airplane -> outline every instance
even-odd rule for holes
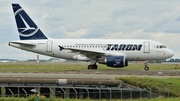
[[[103,64],[107,65],[109,67],[118,68],[122,68],[126,66],[128,66],[128,61],[145,61],[144,63],[145,67],[144,68],[147,72],[149,69],[147,62],[150,60],[161,60],[169,58],[173,56],[174,55],[173,51],[169,49],[163,44],[159,42],[151,40],[141,39],[55,39],[51,38],[44,34],[23,9],[19,4],[12,4],[12,6],[18,31],[19,33],[20,40],[9,42],[9,46],[36,53],[53,57],[66,59],[71,60],[76,60],[81,61],[90,62],[90,66],[89,64],[87,68],[90,69],[97,69],[98,67],[96,63]]]

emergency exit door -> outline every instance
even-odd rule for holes
[[[52,43],[54,42],[50,41],[47,41],[46,48],[46,52],[52,52]]]
[[[144,53],[150,53],[150,42],[146,41],[145,43],[144,41]]]

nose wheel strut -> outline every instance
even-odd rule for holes
[[[147,64],[147,61],[145,61],[145,66],[144,70],[147,71],[149,70],[149,68]]]

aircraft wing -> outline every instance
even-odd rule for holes
[[[64,48],[60,46],[59,46],[61,51],[63,49],[67,50],[71,50],[72,53],[78,53],[93,59],[97,59],[107,56],[111,56],[124,55],[123,53],[118,54],[113,52],[104,51],[92,50],[82,49],[68,48]]]
[[[89,50],[79,49],[69,48],[67,48],[73,52],[77,53],[77,52],[84,55],[88,56],[93,55],[105,55],[105,53],[101,51],[97,51]]]

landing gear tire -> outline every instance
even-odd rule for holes
[[[147,59],[144,63],[145,66],[144,69],[146,71],[150,70],[149,69],[148,65],[148,61]]]
[[[144,71],[146,71],[150,70],[149,69],[148,65],[147,67],[146,65],[144,69],[146,70]]]
[[[97,69],[98,68],[97,65],[91,65],[94,67],[91,69]]]
[[[91,69],[92,69],[92,65],[88,65],[88,70]]]
[[[97,69],[99,67],[96,65],[88,65],[88,69]]]

